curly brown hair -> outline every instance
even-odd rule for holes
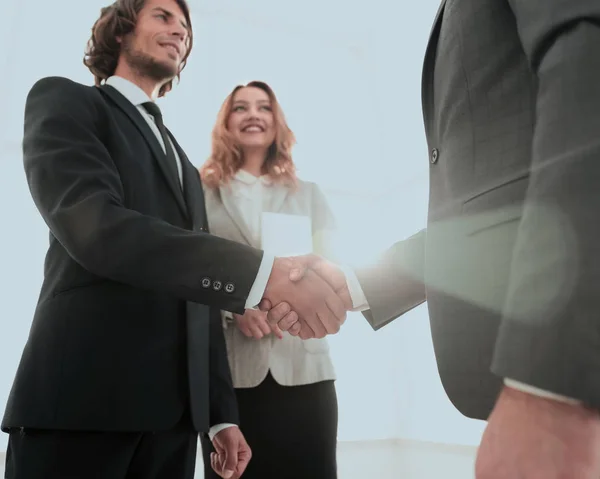
[[[227,128],[227,123],[232,110],[233,100],[236,92],[242,88],[253,87],[263,90],[269,96],[275,122],[275,138],[267,153],[267,157],[262,170],[276,182],[296,189],[298,181],[291,151],[296,142],[295,136],[287,124],[285,117],[274,92],[269,85],[261,81],[253,81],[243,85],[237,85],[224,101],[217,116],[216,122],[212,132],[212,150],[210,156],[200,169],[200,174],[203,182],[210,188],[215,188],[223,184],[227,184],[236,173],[243,165],[243,153],[241,149],[236,143],[232,135]]]
[[[84,56],[83,63],[87,66],[94,76],[96,86],[100,85],[115,72],[121,52],[121,44],[117,39],[133,32],[137,23],[138,14],[145,5],[146,0],[117,0],[112,5],[102,8],[100,16],[93,26],[91,37],[88,41]],[[188,28],[187,51],[181,63],[177,77],[178,81],[192,48],[193,42],[191,21],[189,8],[185,0],[176,0],[177,4],[181,9],[186,19]],[[160,88],[158,96],[163,96],[172,89],[173,79]]]

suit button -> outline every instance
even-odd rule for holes
[[[222,282],[217,280],[213,282],[213,290],[216,291],[220,291],[222,287]]]
[[[224,288],[226,293],[232,293],[235,291],[235,287],[233,283],[227,283]]]
[[[433,148],[431,152],[430,160],[431,164],[436,164],[439,158],[439,151],[437,148]]]
[[[210,278],[206,277],[202,279],[201,284],[203,288],[208,288],[211,286],[211,282]]]

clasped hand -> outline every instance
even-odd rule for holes
[[[269,324],[303,339],[318,338],[337,333],[345,320],[347,311],[352,309],[352,303],[345,276],[337,266],[316,255],[307,255],[287,258],[276,258],[260,307],[266,313]]]
[[[270,324],[267,319],[267,312],[259,310],[255,310],[247,309],[243,315],[233,314],[233,316],[239,330],[248,338],[260,339],[272,333],[280,339],[283,339],[283,333],[276,323]],[[299,330],[299,324],[295,329]]]
[[[219,476],[225,479],[239,479],[243,474],[252,456],[252,452],[249,446],[240,430],[236,425],[222,430],[213,437],[212,441],[215,451],[211,453],[210,458],[211,467]]]

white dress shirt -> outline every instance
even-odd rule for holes
[[[164,143],[153,116],[149,114],[142,104],[149,101],[155,101],[155,98],[150,97],[138,86],[126,79],[116,76],[112,76],[107,79],[106,83],[114,88],[135,106],[146,121],[154,133],[162,148],[166,152]],[[263,258],[256,278],[246,302],[246,309],[255,309],[261,300],[271,271],[274,258],[266,255]],[[171,147],[175,155],[180,183],[183,190],[183,181],[181,160],[173,143],[171,141]],[[215,425],[210,428],[209,435],[211,440],[220,431],[228,427],[236,426],[232,424],[225,423]]]
[[[117,90],[137,108],[140,113],[145,119],[157,138],[162,149],[166,153],[164,142],[156,124],[153,116],[149,114],[142,104],[150,101],[154,102],[155,98],[150,97],[138,86],[126,79],[116,76],[112,76],[107,79],[106,84],[111,86]],[[177,164],[177,168],[180,184],[183,189],[182,176],[182,169],[181,160],[173,143],[171,141],[171,147],[175,156]]]

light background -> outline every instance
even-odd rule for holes
[[[161,103],[166,122],[195,164],[200,165],[208,154],[211,129],[222,100],[235,84],[255,79],[264,80],[273,86],[299,142],[293,153],[302,178],[317,182],[327,194],[340,224],[340,252],[347,261],[361,263],[425,225],[427,204],[427,150],[423,132],[420,99],[420,77],[426,42],[438,4],[436,0],[406,1],[373,0],[354,3],[340,0],[290,2],[274,1],[191,0],[196,44],[178,87]],[[4,29],[0,29],[0,156],[3,172],[0,176],[0,213],[4,226],[0,240],[0,285],[2,308],[1,320],[0,405],[4,406],[29,328],[42,277],[42,266],[48,240],[46,229],[29,196],[22,165],[21,148],[24,99],[33,82],[44,76],[58,75],[89,84],[93,81],[82,63],[83,48],[104,0],[3,0]],[[375,333],[359,314],[351,314],[339,335],[329,339],[338,374],[339,439],[343,441],[400,438],[470,445],[478,444],[484,423],[463,418],[449,402],[440,384],[431,343],[426,306],[421,307]],[[0,452],[6,449],[6,436],[1,436]]]

